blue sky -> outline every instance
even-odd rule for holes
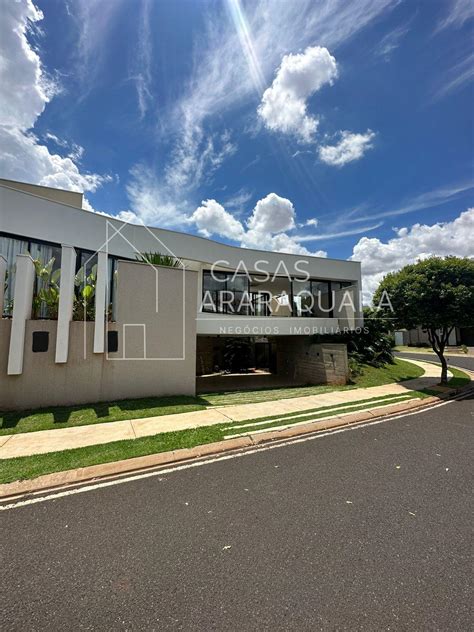
[[[0,149],[0,176],[84,191],[89,208],[134,221],[191,232],[245,246],[362,260],[367,287],[373,287],[385,272],[428,254],[474,255],[473,192],[473,3],[466,0],[334,0],[259,0],[49,0],[23,1],[1,0],[2,90]]]

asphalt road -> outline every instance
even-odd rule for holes
[[[248,455],[142,479],[0,512],[2,561],[1,567],[0,628],[6,631],[60,630],[278,630],[461,631],[473,629],[471,606],[472,429],[474,418],[474,399],[450,403],[422,413]]]
[[[447,353],[446,356],[448,360],[448,364],[456,367],[463,368],[474,371],[474,356],[469,356],[457,354],[451,354]],[[407,358],[423,360],[439,363],[437,356],[429,353],[425,354],[417,352],[414,353],[398,352],[394,355],[401,358]]]

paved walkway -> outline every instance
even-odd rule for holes
[[[175,431],[235,421],[252,420],[262,417],[302,411],[319,407],[351,403],[374,397],[407,394],[412,390],[419,390],[432,387],[439,382],[439,368],[429,363],[410,359],[409,361],[423,368],[425,373],[422,377],[403,382],[373,387],[330,392],[317,395],[247,404],[217,407],[192,412],[74,427],[0,436],[0,459],[52,452],[123,440],[150,436],[165,432]]]

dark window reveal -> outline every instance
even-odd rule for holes
[[[118,351],[118,331],[108,331],[107,334],[107,351],[110,353],[114,353]]]
[[[47,352],[49,347],[49,331],[33,331],[32,346],[32,352]]]

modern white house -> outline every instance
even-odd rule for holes
[[[235,338],[247,339],[255,375],[296,383],[346,382],[347,374],[347,353],[344,345],[324,342],[324,335],[358,327],[362,322],[360,299],[361,271],[357,262],[245,249],[220,243],[198,236],[123,222],[111,217],[82,209],[82,194],[0,179],[0,305],[4,307],[0,327],[0,409],[9,409],[91,402],[160,395],[195,394],[196,388],[212,390],[224,367],[225,345]],[[150,262],[139,261],[142,252],[168,256],[168,260],[151,258]],[[242,388],[242,380],[235,379],[233,387]]]

